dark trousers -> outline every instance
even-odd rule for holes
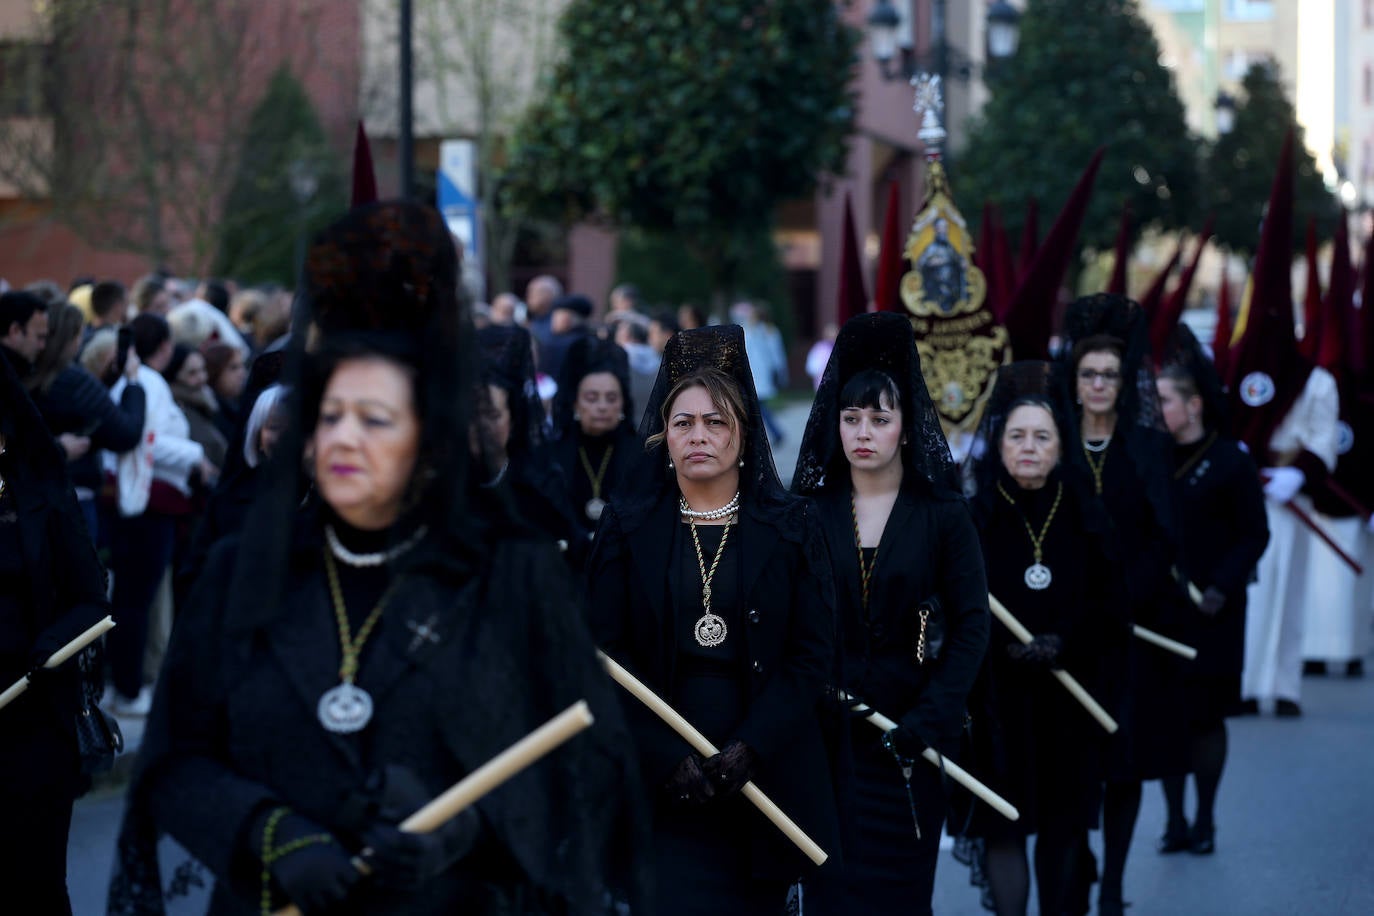
[[[117,626],[109,632],[107,649],[115,689],[126,698],[135,698],[143,685],[143,662],[147,635],[149,610],[162,578],[170,563],[174,544],[175,521],[173,517],[147,512],[140,516],[115,519],[112,533],[111,564],[114,575],[112,613]]]
[[[0,887],[4,887],[6,898],[23,912],[43,916],[71,914],[66,885],[67,845],[73,802],[79,778],[79,765],[74,741],[52,720],[57,714],[44,701],[42,708],[0,711],[0,798]],[[36,704],[47,698],[26,695],[15,702]]]

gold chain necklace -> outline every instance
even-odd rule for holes
[[[350,733],[359,731],[367,726],[373,714],[373,701],[368,693],[354,684],[362,648],[378,622],[392,590],[390,586],[367,617],[356,635],[352,634],[334,560],[329,550],[324,550],[324,557],[329,587],[341,647],[340,684],[323,693],[317,707],[317,717],[326,730],[337,733]]]
[[[607,503],[601,498],[602,483],[615,447],[610,444],[604,453],[598,470],[593,472],[585,447],[579,446],[579,457],[583,468],[591,484],[592,490],[592,498],[583,506],[587,517],[593,521],[598,521]]]
[[[1032,544],[1034,563],[1025,570],[1024,581],[1028,588],[1038,591],[1048,588],[1052,581],[1052,574],[1048,566],[1043,563],[1043,543],[1060,504],[1063,492],[1063,482],[1058,482],[1056,495],[1046,519],[1038,535],[1031,526],[1025,514],[999,481],[997,485],[999,492],[1019,513]]]
[[[1202,445],[1178,470],[1174,472],[1173,479],[1178,480],[1183,478],[1210,448],[1218,437],[1218,432],[1213,432]]]
[[[873,571],[876,565],[878,547],[874,548],[872,562],[866,562],[862,546],[856,504],[851,492],[851,511],[853,522],[855,542],[861,576],[861,596],[862,608],[866,615],[869,606],[870,584]]]
[[[712,591],[712,582],[726,545],[731,525],[734,521],[733,516],[725,525],[709,571],[706,566],[695,519],[688,519],[703,587],[702,594],[703,614],[694,625],[694,636],[699,645],[706,648],[712,648],[721,645],[726,639],[728,631],[726,620],[711,611]]]
[[[1089,448],[1085,439],[1083,443],[1083,452],[1094,478],[1095,494],[1100,496],[1103,492],[1103,474],[1108,455],[1108,449],[1111,441],[1109,437],[1103,445],[1096,449]],[[1095,459],[1094,454],[1101,455]]]

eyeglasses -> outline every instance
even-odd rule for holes
[[[1105,386],[1114,387],[1120,384],[1122,377],[1118,371],[1113,370],[1101,371],[1090,369],[1080,369],[1077,376],[1080,382],[1091,385],[1100,380]]]

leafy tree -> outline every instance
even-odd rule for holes
[[[564,54],[541,98],[528,109],[517,131],[506,182],[507,204],[516,210],[568,220],[595,213],[627,226],[680,238],[705,267],[717,297],[738,289],[749,238],[770,229],[777,203],[814,192],[819,174],[843,170],[846,138],[852,127],[851,70],[856,60],[857,32],[841,22],[837,5],[827,0],[652,0],[572,0],[559,23]]]
[[[1328,237],[1334,232],[1338,209],[1335,196],[1327,190],[1313,157],[1303,145],[1303,130],[1296,122],[1294,107],[1286,98],[1275,63],[1253,64],[1242,79],[1242,96],[1238,101],[1233,129],[1211,147],[1205,165],[1208,208],[1216,214],[1215,236],[1218,243],[1240,253],[1251,253],[1258,243],[1260,224],[1264,213],[1285,134],[1290,127],[1295,128],[1295,197],[1293,251],[1302,250],[1308,218],[1316,218],[1320,235]]]
[[[954,187],[964,212],[978,212],[987,199],[1001,204],[1012,239],[1019,233],[1024,201],[1033,196],[1052,214],[1064,201],[1097,147],[1106,145],[1107,151],[1080,236],[1080,247],[1102,250],[1112,248],[1123,201],[1130,200],[1137,233],[1148,227],[1179,228],[1195,221],[1198,178],[1197,140],[1188,134],[1183,105],[1176,92],[1171,73],[1159,64],[1160,49],[1152,31],[1140,15],[1136,0],[1034,0],[1023,16],[1020,47],[1015,57],[988,74],[993,97],[971,125],[968,147],[955,164]]]
[[[341,169],[311,102],[300,82],[285,68],[278,70],[250,120],[237,173],[225,205],[221,241],[215,273],[254,283],[270,281],[294,286],[301,242],[339,216],[347,201]],[[296,194],[307,189],[312,191],[302,205]],[[301,188],[293,188],[293,181],[305,181]]]

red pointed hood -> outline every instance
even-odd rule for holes
[[[1168,281],[1182,257],[1183,243],[1181,239],[1171,257],[1156,275],[1150,286],[1142,296],[1139,301],[1148,321],[1153,322],[1161,307]]]
[[[1313,365],[1299,354],[1294,329],[1290,265],[1294,196],[1294,130],[1289,128],[1282,146],[1254,263],[1248,298],[1241,311],[1241,337],[1232,355],[1231,411],[1237,437],[1246,442],[1257,462],[1269,462],[1269,441],[1305,386]]]
[[[1229,373],[1231,342],[1233,330],[1231,291],[1227,269],[1223,264],[1217,302],[1216,321],[1212,344],[1213,360],[1223,384],[1229,384]]]
[[[1353,376],[1354,355],[1358,324],[1355,319],[1353,299],[1355,278],[1349,251],[1349,241],[1346,215],[1342,207],[1334,239],[1332,263],[1326,298],[1323,304],[1322,334],[1316,355],[1317,365],[1331,372],[1342,381],[1343,395],[1346,380]]]
[[[1128,270],[1131,247],[1131,208],[1128,200],[1123,205],[1115,247],[1115,256],[1113,270],[1106,292],[1125,296],[1128,291]]]
[[[1315,218],[1310,217],[1307,224],[1305,242],[1305,250],[1306,282],[1304,300],[1304,334],[1298,345],[1299,352],[1306,359],[1315,363],[1324,331],[1324,307],[1322,299],[1317,253],[1318,249]]]
[[[1360,296],[1358,346],[1353,354],[1356,373],[1359,380],[1359,387],[1363,397],[1374,397],[1374,234],[1366,243],[1363,261],[1363,277],[1360,287]]]
[[[1192,258],[1183,273],[1177,286],[1164,301],[1152,318],[1150,331],[1152,351],[1157,362],[1161,359],[1173,331],[1181,319],[1200,260],[1213,231],[1213,219],[1209,217],[1200,235]]]
[[[992,262],[999,290],[999,300],[990,307],[997,324],[1004,324],[1015,290],[1015,269],[1008,237],[1000,208],[994,205],[992,212],[993,224],[992,237],[993,249]]]
[[[1031,266],[1039,249],[1038,217],[1039,213],[1039,201],[1034,197],[1027,197],[1026,208],[1019,251],[1015,262],[1016,280],[1018,284],[1023,281]]]
[[[376,202],[378,198],[376,179],[370,145],[363,123],[360,119],[357,124],[353,157],[353,167],[351,201],[350,206],[357,207]]]
[[[1070,194],[1044,242],[1037,252],[1011,302],[1006,319],[1013,355],[1018,360],[1047,358],[1060,286],[1073,253],[1105,149],[1099,147]]]
[[[868,310],[868,300],[854,224],[850,195],[846,192],[843,215],[842,243],[837,304],[837,324],[842,327],[849,319]]]
[[[895,179],[888,183],[887,201],[875,282],[874,300],[876,311],[904,311],[900,299],[900,281],[905,270],[904,247],[901,225],[899,184]]]

